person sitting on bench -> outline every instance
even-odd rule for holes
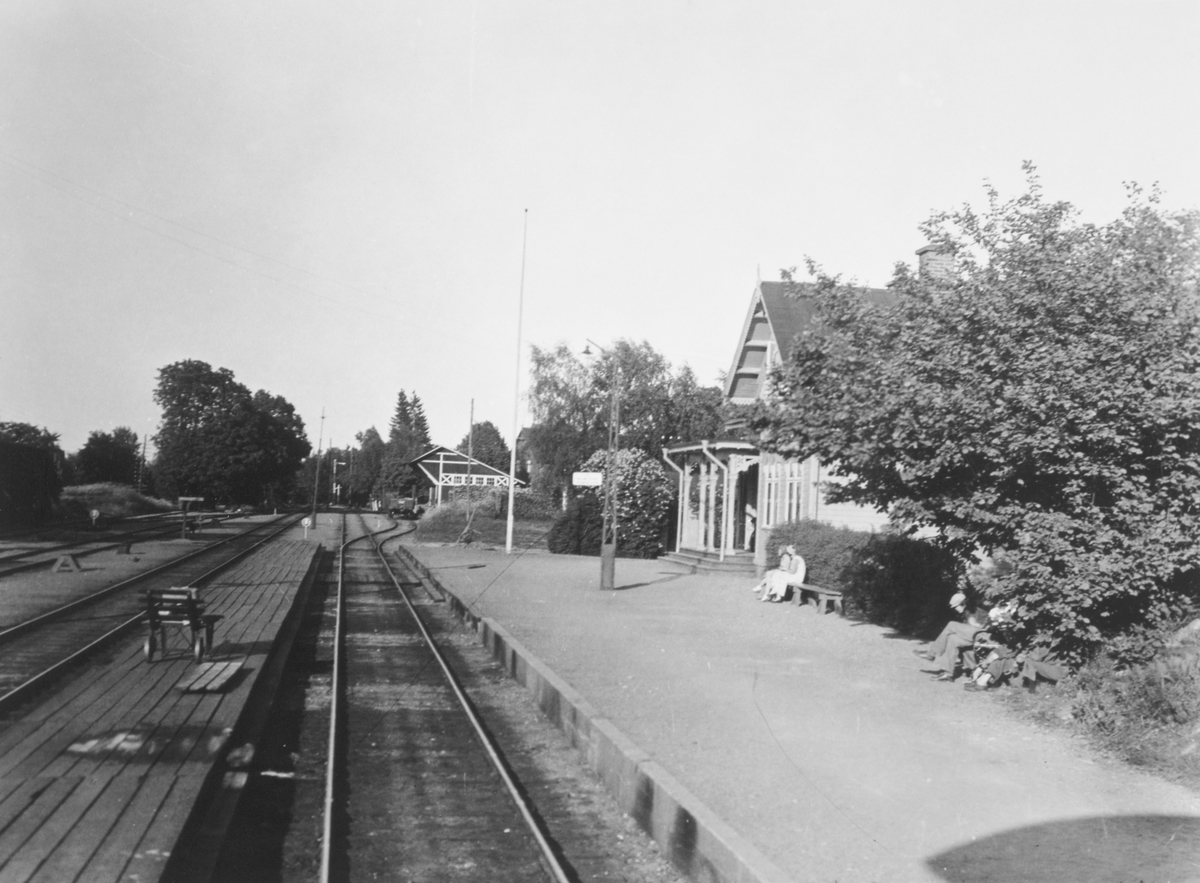
[[[789,586],[797,586],[804,582],[806,574],[806,565],[804,559],[797,554],[794,545],[788,545],[781,556],[778,568],[768,572],[760,583],[754,587],[754,591],[763,591],[762,601],[782,602],[786,596]]]

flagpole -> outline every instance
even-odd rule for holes
[[[523,306],[523,294],[525,271],[527,236],[528,208],[524,209],[522,256],[517,319],[517,337],[512,429],[512,447],[510,453],[510,466],[506,534],[506,554],[512,554],[513,548],[516,456],[517,439],[519,430],[519,398],[521,355],[521,341]]]

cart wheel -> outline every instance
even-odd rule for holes
[[[193,641],[193,656],[196,663],[200,663],[203,657],[205,649],[205,645],[203,633],[198,631],[195,635]]]
[[[156,649],[156,642],[152,633],[145,638],[143,649],[144,655],[147,662],[151,662]]]

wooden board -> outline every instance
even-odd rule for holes
[[[188,692],[220,692],[243,666],[244,658],[232,661],[202,663],[184,680],[176,684],[176,688]]]

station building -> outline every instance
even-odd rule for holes
[[[443,446],[436,446],[410,462],[427,484],[423,491],[428,494],[430,505],[438,505],[449,499],[456,489],[467,487],[509,487],[510,475],[463,453]],[[517,479],[517,487],[524,485],[523,481]]]
[[[822,487],[831,479],[816,456],[789,457],[761,450],[756,442],[720,437],[664,449],[663,457],[678,474],[675,551],[668,557],[706,569],[760,572],[767,565],[766,552],[768,533],[779,524],[808,518],[858,530],[878,530],[889,522],[884,512],[847,503],[830,504]],[[813,322],[814,306],[809,287],[781,282],[759,282],[752,294],[723,390],[727,402],[749,405],[762,397],[770,369],[791,358],[795,337]],[[895,294],[885,289],[861,289],[861,294],[868,302],[885,308],[895,303]],[[919,253],[924,267],[926,249]]]

